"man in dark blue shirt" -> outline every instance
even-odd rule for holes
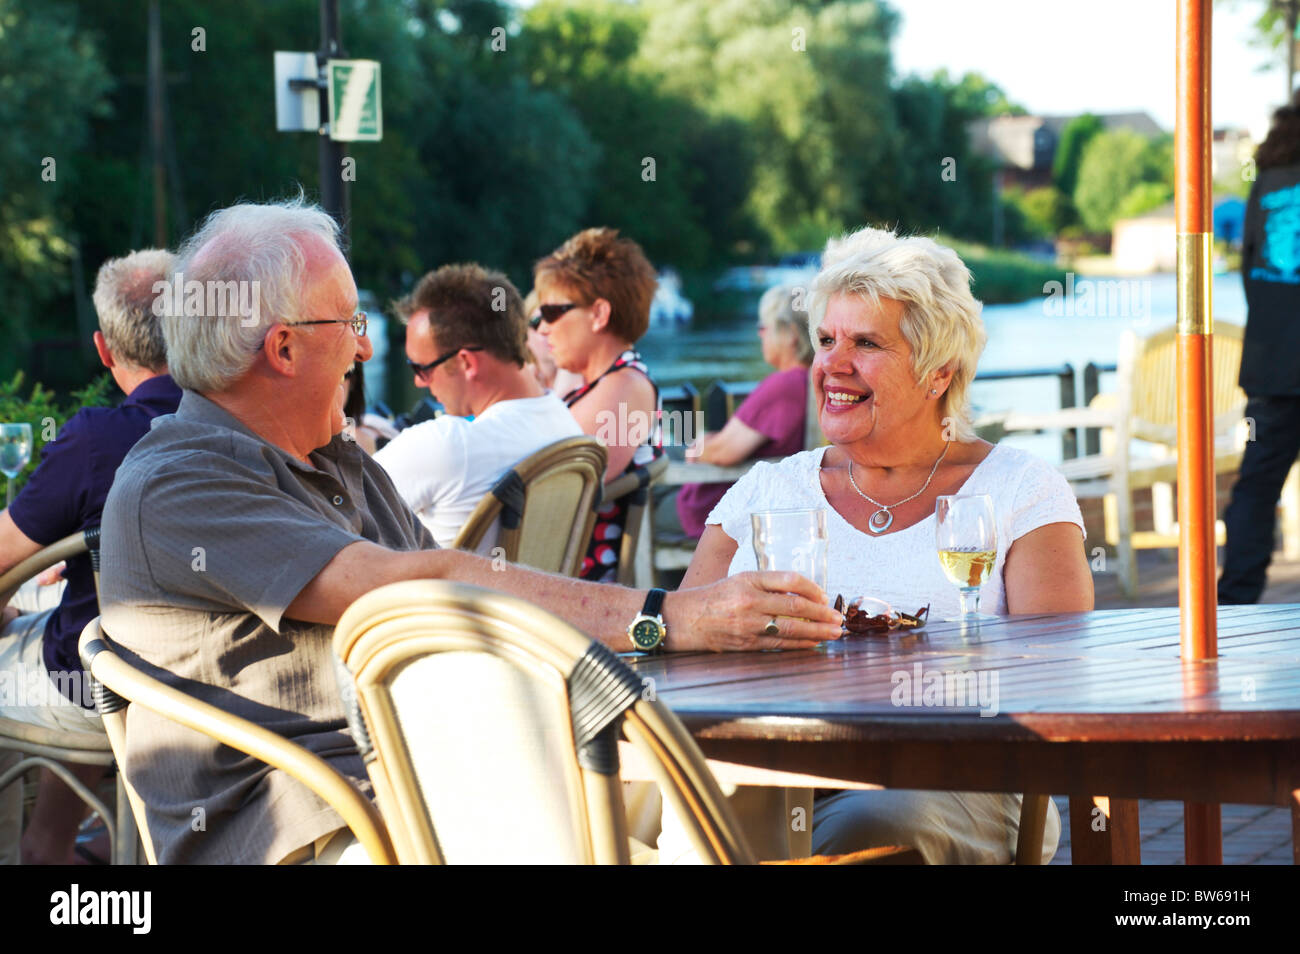
[[[40,465],[17,498],[0,515],[0,573],[64,536],[100,525],[102,509],[119,464],[157,416],[175,412],[182,394],[167,374],[165,348],[156,309],[156,283],[170,281],[174,257],[166,251],[145,250],[105,263],[98,274],[94,298],[101,329],[94,334],[95,350],[127,397],[118,408],[84,408],[64,424],[55,440],[45,445]],[[70,559],[65,570],[66,587],[58,607],[44,612],[20,614],[11,606],[0,611],[0,674],[20,690],[11,698],[0,697],[0,717],[65,732],[103,732],[83,684],[76,643],[84,626],[99,613],[89,557]],[[44,769],[37,805],[21,846],[24,862],[61,863],[70,860],[77,824],[83,809],[78,798]],[[12,785],[0,794],[0,861],[12,848],[21,814],[21,785]],[[92,784],[103,773],[98,767],[70,766],[82,780]],[[11,757],[0,753],[0,772]]]
[[[1245,212],[1241,269],[1248,309],[1239,381],[1248,398],[1244,416],[1253,423],[1229,505],[1225,511],[1226,543],[1218,593],[1219,604],[1257,604],[1265,589],[1274,546],[1277,506],[1286,477],[1300,452],[1300,336],[1300,94],[1295,101],[1275,111],[1271,130],[1254,157],[1258,171]]]

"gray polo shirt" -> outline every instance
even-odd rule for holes
[[[332,668],[332,627],[285,619],[283,613],[301,591],[342,548],[365,539],[399,551],[435,547],[432,536],[405,504],[382,468],[354,444],[339,437],[311,454],[311,467],[257,436],[226,411],[197,393],[185,391],[177,414],[159,418],[127,456],[118,472],[103,513],[101,604],[104,627],[127,659],[168,684],[266,727],[320,755],[368,791],[367,775],[348,731]],[[310,791],[284,773],[135,706],[128,716],[126,774],[147,805],[152,837],[162,863],[272,863],[342,825],[341,819]]]

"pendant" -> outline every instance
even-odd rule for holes
[[[886,530],[891,526],[893,518],[892,515],[888,509],[881,509],[869,517],[868,524],[868,529],[872,532],[878,534]]]

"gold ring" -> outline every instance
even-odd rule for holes
[[[776,618],[772,618],[765,626],[763,630],[763,634],[770,637],[778,635],[779,631],[779,627]]]

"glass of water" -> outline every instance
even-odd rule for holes
[[[13,501],[13,481],[27,465],[31,457],[33,438],[31,425],[27,423],[0,423],[0,471],[7,477],[6,496],[6,507]]]
[[[764,570],[797,572],[813,581],[825,591],[828,577],[828,542],[826,524],[826,511],[822,509],[758,511],[751,514],[753,543],[758,569]]]

